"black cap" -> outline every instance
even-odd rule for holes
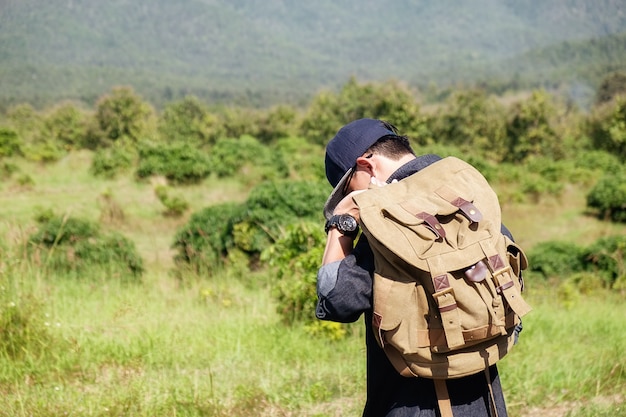
[[[324,207],[324,215],[328,220],[332,215],[335,207],[344,196],[342,191],[347,180],[350,175],[358,157],[362,156],[369,148],[381,138],[387,136],[398,136],[382,120],[364,118],[356,120],[342,127],[328,144],[326,148],[325,165],[327,179],[334,188]]]

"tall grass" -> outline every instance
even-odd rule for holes
[[[365,399],[365,356],[362,321],[350,326],[345,340],[333,341],[311,335],[302,326],[285,326],[277,316],[268,277],[256,272],[242,279],[226,274],[210,277],[188,277],[182,282],[171,276],[171,236],[187,218],[164,218],[151,184],[122,179],[105,181],[86,176],[89,155],[81,153],[48,168],[24,167],[24,172],[32,172],[34,183],[30,189],[18,189],[14,183],[0,183],[0,416],[359,416]],[[525,319],[519,346],[500,363],[501,375],[511,417],[551,416],[578,417],[626,415],[623,394],[626,390],[626,304],[624,295],[600,290],[588,295],[564,293],[561,288],[531,276],[527,277],[527,296],[534,309]],[[102,211],[98,197],[107,190],[125,214],[119,223],[109,225],[133,239],[146,262],[147,271],[141,283],[123,283],[111,279],[95,268],[80,277],[40,270],[21,257],[19,249],[32,227],[35,212],[47,208],[98,219]],[[525,248],[545,239],[567,238],[586,244],[607,233],[626,233],[626,228],[599,222],[581,213],[582,192],[570,189],[561,200],[537,207],[524,205],[505,207],[505,222]],[[179,189],[194,211],[217,201],[241,199],[246,191],[234,182],[208,183]]]
[[[358,401],[351,401],[362,392],[364,381],[362,361],[345,359],[362,357],[358,336],[342,342],[314,339],[301,328],[281,325],[267,289],[222,279],[199,281],[186,287],[176,287],[167,274],[153,273],[142,285],[100,281],[96,275],[80,281],[61,276],[36,277],[36,272],[14,267],[4,273],[5,283],[1,298],[3,313],[7,308],[19,311],[22,316],[20,323],[3,322],[23,331],[18,341],[23,351],[0,356],[0,416],[103,415],[163,416],[302,415],[313,409],[324,410],[325,404],[340,400],[341,410],[331,411],[335,415],[346,415],[343,401],[358,408]]]
[[[518,415],[526,415],[525,411],[532,407],[552,407],[556,404],[585,404],[596,398],[612,398],[624,408],[622,396],[626,388],[626,311],[625,296],[599,289],[594,293],[572,299],[571,295],[564,296],[557,286],[549,287],[542,283],[530,281],[527,285],[531,287],[529,297],[535,309],[524,319],[524,329],[521,334],[520,342],[500,366],[509,407]]]

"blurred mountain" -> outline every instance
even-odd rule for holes
[[[607,71],[626,68],[626,2],[622,0],[476,0],[469,2],[446,0],[357,0],[300,2],[281,0],[107,0],[0,0],[0,106],[25,101],[39,106],[63,99],[80,100],[90,104],[114,85],[131,85],[145,98],[157,104],[192,94],[213,102],[243,102],[260,106],[278,102],[302,102],[323,88],[338,88],[352,76],[361,81],[399,79],[421,89],[481,83],[499,88],[549,86],[565,83],[592,90]]]

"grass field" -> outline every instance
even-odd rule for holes
[[[174,232],[187,218],[166,218],[150,183],[139,184],[127,178],[111,181],[99,180],[88,175],[89,153],[77,153],[51,166],[20,164],[21,172],[30,176],[34,183],[27,187],[11,179],[0,184],[0,312],[29,322],[29,331],[20,335],[23,348],[0,357],[0,416],[359,416],[363,406],[365,385],[363,322],[350,325],[345,340],[335,341],[313,337],[301,326],[288,327],[280,322],[266,277],[261,272],[241,279],[225,274],[210,280],[202,277],[187,280],[183,285],[169,273],[172,263],[170,245]],[[563,294],[559,286],[529,275],[527,297],[535,309],[525,319],[520,345],[499,365],[511,417],[552,416],[586,417],[597,416],[626,416],[626,295],[599,289],[586,295]],[[148,268],[142,283],[125,284],[107,279],[103,271],[95,271],[82,279],[48,274],[19,258],[17,249],[34,225],[34,213],[50,208],[99,220],[113,203],[122,209],[123,216],[105,223],[134,240]],[[583,214],[584,195],[577,189],[568,189],[558,201],[549,199],[537,205],[513,205],[505,207],[505,221],[525,248],[547,239],[567,239],[587,243],[605,234],[626,233],[626,227],[600,222]],[[216,201],[245,199],[247,190],[234,181],[220,182],[210,180],[202,185],[177,189],[190,203],[192,212]],[[110,193],[112,200],[103,204],[102,193]]]

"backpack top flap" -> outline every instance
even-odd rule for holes
[[[455,157],[448,157],[434,163],[401,181],[381,187],[372,186],[369,190],[353,197],[359,207],[361,224],[365,233],[381,243],[406,262],[423,270],[429,270],[427,259],[440,256],[445,257],[448,270],[461,269],[484,257],[481,241],[491,241],[495,247],[500,236],[501,212],[497,196],[484,177],[471,165]]]

